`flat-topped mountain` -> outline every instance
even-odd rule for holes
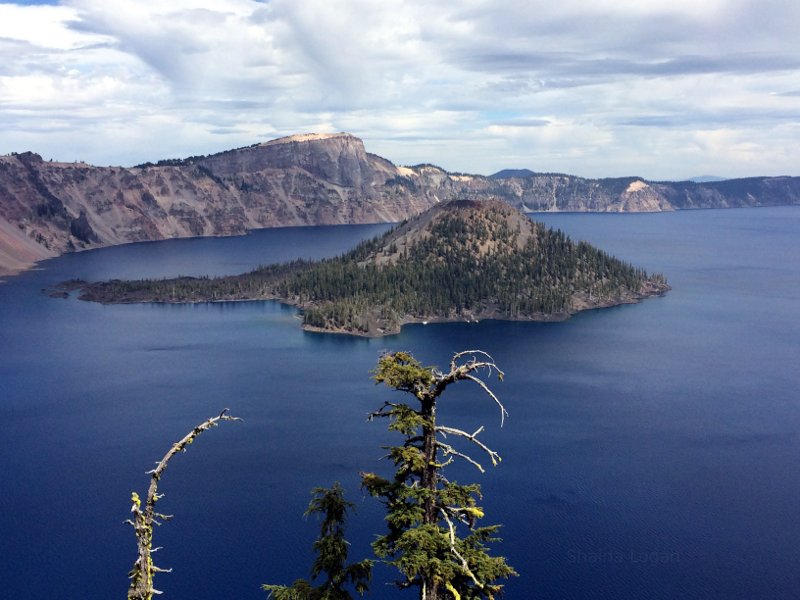
[[[309,329],[371,336],[396,333],[404,323],[485,319],[536,320],[560,320],[582,310],[632,303],[666,292],[669,288],[661,274],[652,276],[583,242],[575,243],[559,231],[549,230],[500,200],[461,200],[443,203],[336,258],[315,262],[300,261],[261,268],[243,275],[217,278],[185,278],[126,282],[114,281],[84,286],[82,299],[109,303],[132,302],[193,302],[262,299],[277,299],[302,309],[304,326]]]
[[[148,163],[129,168],[46,161],[32,151],[0,157],[0,275],[18,271],[41,259],[76,250],[139,241],[195,236],[235,235],[263,227],[398,222],[441,202],[459,198],[485,199],[497,197],[524,211],[577,211],[630,212],[776,205],[800,203],[800,177],[781,177],[738,179],[706,183],[684,182],[649,182],[640,178],[588,179],[562,174],[544,174],[522,169],[501,171],[490,177],[450,173],[429,163],[403,168],[366,151],[361,140],[347,133],[295,135],[216,154]]]
[[[252,174],[272,170],[303,171],[321,180],[343,188],[355,188],[362,194],[371,192],[369,188],[374,183],[383,184],[387,178],[397,176],[397,170],[390,162],[367,154],[362,140],[346,133],[333,134],[312,134],[291,136],[274,140],[255,146],[214,155],[195,161],[220,177]]]

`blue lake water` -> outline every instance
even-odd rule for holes
[[[162,481],[160,509],[176,518],[155,531],[158,565],[175,569],[155,580],[167,598],[264,598],[260,583],[287,583],[307,575],[317,523],[301,518],[312,487],[341,481],[358,508],[349,528],[354,560],[367,555],[373,535],[384,530],[380,505],[359,492],[358,471],[391,472],[380,447],[395,440],[382,423],[367,423],[364,417],[392,394],[371,384],[368,374],[382,350],[409,349],[427,364],[446,364],[454,351],[478,347],[491,353],[507,374],[505,382],[492,384],[511,414],[502,430],[494,403],[463,383],[442,399],[440,420],[468,428],[486,424],[485,440],[505,457],[501,465],[483,475],[464,467],[453,472],[454,479],[480,481],[485,492],[486,523],[503,522],[502,543],[495,546],[521,574],[507,584],[507,599],[796,599],[800,588],[800,366],[800,207],[638,215],[561,214],[536,217],[649,270],[665,272],[674,288],[667,296],[637,305],[584,313],[564,323],[483,323],[409,326],[398,336],[371,340],[302,332],[295,311],[274,303],[106,306],[46,297],[40,290],[65,279],[235,273],[279,259],[333,255],[386,228],[377,226],[266,230],[241,238],[185,240],[126,246],[60,257],[0,285],[0,469],[0,576],[4,597],[57,600],[122,598],[135,552],[133,532],[125,524],[131,491],[145,492],[152,463],[193,426],[226,407],[246,421],[221,425],[173,460]],[[371,598],[409,598],[385,585],[393,572],[379,567]]]

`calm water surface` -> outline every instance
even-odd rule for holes
[[[336,254],[385,228],[378,226],[270,230],[240,238],[187,240],[134,245],[60,257],[0,285],[0,472],[4,478],[0,502],[0,573],[5,597],[39,599],[122,598],[135,551],[133,533],[126,525],[131,490],[146,492],[146,469],[195,424],[229,406],[245,422],[220,426],[173,460],[163,480],[161,509],[176,518],[156,531],[157,564],[175,570],[156,579],[166,598],[264,598],[260,583],[287,583],[306,575],[317,524],[301,518],[311,487],[341,481],[359,508],[350,528],[354,559],[367,555],[373,534],[383,530],[381,508],[358,489],[358,471],[391,472],[379,447],[394,440],[381,423],[367,423],[364,416],[392,395],[369,382],[369,372],[382,350],[409,349],[425,362],[445,364],[457,349],[483,348],[506,370],[506,382],[494,384],[511,414],[502,430],[493,404],[464,385],[444,397],[439,418],[460,427],[487,426],[486,439],[505,459],[485,476],[465,468],[452,473],[460,481],[477,480],[484,486],[487,521],[505,524],[498,549],[522,575],[508,584],[506,597],[528,599],[796,599],[800,588],[800,437],[800,319],[796,316],[800,294],[800,208],[774,208],[645,215],[541,215],[536,217],[650,270],[665,272],[674,288],[668,296],[636,305],[586,313],[556,324],[490,322],[406,327],[399,336],[370,340],[301,332],[295,311],[275,303],[105,306],[47,297],[39,290],[65,279],[235,273],[275,260]],[[383,584],[393,573],[379,569],[372,598],[404,598]]]

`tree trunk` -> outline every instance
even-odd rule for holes
[[[436,464],[437,452],[435,436],[435,399],[427,398],[422,401],[421,414],[425,421],[422,429],[423,441],[423,451],[425,462],[421,476],[421,486],[431,492],[430,496],[424,501],[424,523],[429,526],[438,523],[438,516],[436,512],[435,495],[437,484],[436,476],[437,472]]]
[[[422,400],[421,405],[421,413],[425,421],[422,429],[423,439],[423,451],[425,462],[421,478],[421,486],[431,492],[424,502],[424,525],[437,526],[439,520],[437,506],[435,501],[437,486],[437,449],[435,435],[435,397],[430,397]],[[420,591],[420,600],[444,600],[444,593],[439,584],[433,580],[432,575],[425,573],[423,577],[423,585]]]

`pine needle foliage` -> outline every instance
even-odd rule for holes
[[[453,599],[458,600],[494,599],[504,587],[498,581],[517,574],[504,558],[489,555],[489,544],[496,541],[498,525],[476,526],[485,513],[478,503],[481,499],[480,485],[476,484],[459,484],[446,478],[443,470],[457,458],[464,459],[483,472],[481,464],[446,441],[448,437],[466,439],[486,454],[495,466],[500,460],[500,456],[477,439],[483,428],[472,433],[438,424],[436,413],[438,400],[448,386],[458,381],[470,380],[477,384],[499,405],[502,417],[506,414],[505,408],[476,372],[503,375],[489,355],[479,351],[467,351],[454,355],[448,373],[423,365],[408,352],[387,353],[380,358],[373,374],[375,381],[413,397],[409,402],[385,403],[371,418],[383,417],[389,419],[388,429],[403,436],[403,443],[387,448],[396,472],[389,480],[374,473],[362,473],[362,487],[385,504],[388,532],[378,537],[373,545],[376,555],[397,569],[402,577],[396,584],[401,588],[417,588],[421,600]]]
[[[348,545],[344,533],[348,513],[354,509],[354,504],[345,500],[343,489],[337,481],[331,488],[316,487],[312,492],[312,499],[303,516],[309,517],[314,516],[321,519],[320,533],[313,545],[316,556],[311,569],[311,580],[324,577],[323,583],[316,587],[309,581],[302,579],[297,580],[290,586],[264,584],[261,588],[268,592],[268,597],[277,600],[353,600],[348,587],[352,587],[360,596],[368,591],[373,561],[365,560],[347,565]]]

